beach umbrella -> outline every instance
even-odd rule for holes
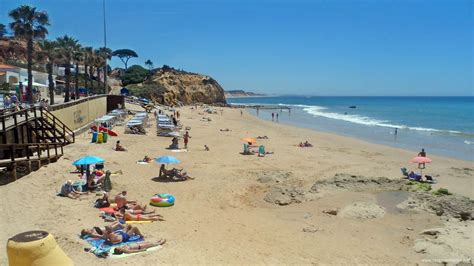
[[[181,162],[178,159],[172,156],[163,156],[155,158],[155,160],[157,163],[168,164],[178,164]]]
[[[255,138],[247,137],[246,138],[242,138],[242,141],[248,143],[255,144],[257,142]]]
[[[418,168],[420,169],[421,175],[422,177],[422,170],[424,169],[424,165],[427,163],[431,163],[432,161],[431,159],[427,157],[418,156],[413,158],[408,162],[413,163],[418,163]],[[423,165],[423,167],[420,166]]]
[[[73,165],[79,166],[82,165],[88,165],[93,164],[104,163],[105,161],[103,158],[95,156],[85,156],[73,162]]]

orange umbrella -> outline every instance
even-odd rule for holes
[[[245,142],[249,143],[254,144],[256,143],[256,139],[255,138],[247,137],[246,138],[242,138],[242,141]]]

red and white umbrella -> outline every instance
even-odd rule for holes
[[[426,157],[417,156],[410,160],[411,163],[416,163],[420,164],[425,163],[430,163],[433,161],[430,158]]]
[[[418,163],[418,168],[419,168],[421,172],[421,176],[423,176],[422,173],[423,168],[424,170],[424,164],[429,163],[433,162],[432,161],[431,159],[427,157],[418,156],[413,158],[408,162],[413,163]],[[422,165],[423,165],[423,167],[419,167]]]

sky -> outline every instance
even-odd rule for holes
[[[250,91],[274,94],[341,96],[467,96],[474,96],[473,69],[474,39],[474,1],[466,0],[239,0],[106,0],[107,46],[113,49],[129,48],[136,51],[140,57],[130,60],[129,65],[143,64],[148,58],[157,66],[167,65],[192,72],[205,74],[214,78],[227,90],[242,89]],[[54,38],[67,34],[76,38],[85,46],[104,46],[102,0],[0,0],[0,23],[7,24],[10,20],[7,13],[22,4],[29,4],[47,12],[50,17],[49,38]],[[114,67],[124,67],[116,57],[110,64]]]

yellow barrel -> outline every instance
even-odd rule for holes
[[[103,143],[103,136],[102,132],[99,132],[97,138],[97,143]]]
[[[17,235],[9,239],[7,243],[7,253],[9,262],[9,266],[48,266],[63,265],[65,266],[74,265],[72,261],[57,244],[53,236],[45,231],[29,231]]]

